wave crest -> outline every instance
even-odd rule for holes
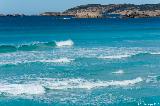
[[[64,58],[54,59],[44,59],[30,60],[24,60],[10,61],[2,61],[1,60],[0,65],[16,65],[20,64],[33,63],[38,63],[36,62],[43,63],[63,63],[61,64],[66,63],[72,63],[70,62],[74,61],[74,59],[70,59],[65,57]]]
[[[101,56],[97,58],[104,59],[119,59],[131,57],[133,55],[114,55],[110,56]]]
[[[140,77],[137,78],[132,80],[115,81],[96,81],[80,79],[65,79],[61,80],[63,79],[59,80],[49,80],[45,81],[45,87],[49,89],[60,89],[58,90],[65,89],[90,89],[102,87],[115,86],[122,86],[120,87],[126,86],[133,85],[143,81],[144,80]]]
[[[119,70],[115,72],[112,72],[112,74],[124,74],[124,71],[123,70]]]
[[[63,58],[59,58],[61,59],[48,60],[38,60],[34,62],[36,62],[49,63],[69,63],[75,59]]]
[[[93,80],[75,79],[60,79],[48,78],[38,79],[35,81],[22,84],[17,84],[1,83],[0,86],[0,91],[1,95],[2,93],[4,94],[16,96],[19,95],[41,95],[47,93],[47,90],[59,90],[76,89],[85,89],[89,90],[99,88],[105,87],[114,86],[124,87],[129,86],[142,82],[144,80],[140,77],[138,77],[138,78],[130,80],[114,81],[97,81]]]
[[[69,47],[74,45],[74,42],[71,40],[65,40],[67,41],[62,41],[56,42],[52,41],[48,42],[37,42],[39,41],[35,42],[37,41],[31,43],[18,45],[11,45],[13,44],[8,45],[4,44],[6,45],[0,45],[0,53],[17,52],[15,51],[27,51],[40,50],[45,49],[49,48],[48,49],[56,47],[66,47],[70,46]]]
[[[60,41],[56,42],[58,41],[55,42],[57,47],[61,47],[72,46],[74,45],[74,42],[71,40],[67,40],[65,41]]]
[[[17,95],[21,95],[25,94],[30,95],[35,95],[44,94],[45,93],[45,89],[40,85],[30,84],[0,84],[0,92],[2,93],[6,93],[7,94],[16,96]]]

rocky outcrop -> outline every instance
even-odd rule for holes
[[[89,12],[85,11],[87,12],[79,12],[74,15],[78,18],[98,18],[103,17],[101,16],[103,15],[98,12]]]
[[[160,15],[160,10],[153,10],[155,11],[151,10],[148,10],[144,11],[136,9],[132,9],[134,10],[130,10],[116,11],[112,13],[115,14],[119,14],[124,17],[133,18],[138,18],[151,17],[159,17]]]
[[[66,14],[71,14],[79,18],[96,18],[107,17],[111,17],[112,19],[113,15],[114,14],[118,14],[115,16],[122,17],[136,18],[145,17],[155,17],[160,16],[160,4],[150,4],[142,5],[126,4],[112,4],[108,5],[94,4],[90,4],[88,5],[84,5],[76,7],[69,9],[64,12]]]
[[[117,15],[117,17],[124,17],[133,18],[150,17],[156,17],[160,16],[160,4],[149,4],[143,5],[125,4],[111,4],[107,5],[95,4],[90,4],[86,5],[83,5],[72,8],[65,11],[61,13],[59,12],[49,12],[43,13],[40,15],[45,16],[73,16],[79,18],[97,18],[108,17],[112,18],[113,16]]]
[[[93,5],[89,4],[91,5],[84,5],[69,9],[62,13],[66,14],[70,14],[73,15],[78,18],[98,18],[102,17],[102,10],[101,5],[97,4],[98,5],[94,4]]]
[[[126,17],[134,18],[138,18],[149,17],[159,17],[160,15],[160,10],[150,11],[142,11],[136,10],[138,11],[130,11],[130,12],[126,14],[125,13]]]

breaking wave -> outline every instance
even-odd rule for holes
[[[98,81],[93,80],[75,79],[56,79],[48,78],[38,79],[37,81],[25,83],[26,84],[17,84],[1,83],[0,86],[0,93],[2,94],[6,94],[15,96],[20,95],[38,95],[42,94],[47,93],[47,89],[54,90],[59,90],[76,89],[87,89],[89,90],[99,88],[113,86],[117,86],[121,87],[130,86],[141,82],[144,80],[140,77],[138,77],[138,78],[130,80],[114,81],[104,81],[96,80]]]
[[[20,95],[26,94],[29,95],[35,95],[44,94],[45,93],[45,89],[40,85],[32,84],[0,84],[0,92],[3,93],[4,93],[15,96]]]
[[[28,44],[14,45],[0,45],[0,53],[17,52],[15,51],[29,51],[45,48],[54,47],[55,45],[55,43],[53,42],[33,42]]]
[[[117,70],[119,71],[112,72],[112,74],[124,74],[124,71],[122,70]]]
[[[44,42],[34,42],[26,44],[16,45],[11,45],[13,44],[8,45],[4,44],[5,45],[1,44],[0,47],[0,53],[17,52],[15,51],[29,51],[38,50],[50,48],[59,47],[73,46],[74,44],[75,43],[71,40],[65,40],[67,41],[62,41],[56,42],[58,41]]]
[[[71,40],[68,40],[64,41],[60,41],[56,42],[58,41],[55,42],[57,47],[64,47],[69,46],[69,47],[74,45],[74,42]]]
[[[52,89],[79,89],[77,88],[86,89],[90,89],[102,87],[115,86],[122,86],[120,87],[126,86],[133,85],[137,83],[141,82],[144,80],[140,77],[137,78],[132,80],[115,81],[95,81],[91,80],[77,79],[69,79],[53,80],[45,81],[45,84],[47,88]]]

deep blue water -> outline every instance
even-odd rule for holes
[[[160,28],[160,18],[120,19],[71,19],[60,17],[0,17],[0,94],[0,106],[56,106],[67,105],[67,106],[91,105],[127,106],[155,106],[160,105]]]

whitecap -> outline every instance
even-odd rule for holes
[[[120,87],[133,86],[135,84],[137,84],[143,81],[144,80],[140,77],[130,80],[114,81],[106,81],[96,80],[98,81],[93,80],[77,79],[66,79],[42,78],[37,79],[34,81],[30,82],[30,81],[20,84],[2,83],[0,83],[0,91],[1,95],[2,93],[9,96],[18,96],[25,95],[23,96],[36,95],[42,95],[46,93],[47,93],[46,89],[55,90],[60,90],[77,89],[84,89],[88,90],[105,87],[114,86]]]
[[[95,88],[105,87],[112,86],[116,86],[123,87],[133,85],[141,82],[144,80],[140,77],[137,78],[132,80],[113,81],[96,81],[92,80],[76,79],[59,79],[61,80],[55,79],[48,79],[44,81],[44,80],[42,81],[44,85],[42,85],[49,89],[55,89],[59,90],[68,89],[90,89],[88,90]]]
[[[49,63],[69,63],[73,61],[75,59],[63,58],[61,58],[59,59],[46,60],[37,60],[36,62]]]
[[[112,72],[112,74],[124,74],[124,71],[122,70],[117,70],[119,71]]]
[[[131,57],[133,55],[113,55],[109,56],[101,56],[97,58],[104,59],[119,59]]]
[[[74,42],[71,40],[67,40],[65,41],[60,41],[56,42],[58,41],[55,42],[57,47],[61,47],[72,46],[74,45]]]
[[[0,65],[16,65],[30,63],[37,63],[35,62],[44,63],[71,63],[71,62],[75,60],[73,59],[72,59],[64,57],[65,58],[53,59],[44,59],[30,60],[22,60],[8,61],[2,61],[1,60]]]
[[[160,52],[151,52],[153,53],[149,53],[152,55],[160,55]]]
[[[18,95],[24,95],[22,94],[31,95],[37,95],[44,94],[45,93],[45,89],[40,85],[34,84],[0,84],[0,92],[3,93],[4,93],[15,96]]]

